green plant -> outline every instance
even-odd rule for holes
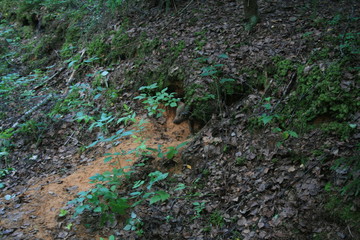
[[[250,18],[248,23],[245,24],[245,30],[247,31],[251,31],[255,26],[258,22],[259,21],[259,17],[257,16],[251,16],[251,18]]]
[[[7,157],[9,154],[9,152],[13,145],[10,140],[12,136],[13,136],[15,132],[13,128],[9,128],[4,131],[1,131],[0,134],[0,160],[5,159],[5,164],[7,164]]]
[[[157,149],[151,148],[147,148],[147,149],[156,153],[158,158],[163,158],[165,157],[170,160],[174,158],[178,153],[180,148],[184,147],[187,143],[188,142],[183,142],[176,146],[175,147],[171,146],[167,148],[168,150],[167,152],[163,152],[161,148],[162,148],[162,145],[158,145],[158,147]]]
[[[160,109],[159,106],[160,104],[164,104],[165,106],[176,107],[177,103],[180,99],[174,97],[175,93],[169,93],[165,92],[169,89],[165,88],[159,92],[156,92],[155,96],[148,95],[150,94],[148,93],[143,93],[133,99],[136,99],[143,100],[142,103],[144,104],[149,116],[153,116],[160,117],[165,111],[164,109]],[[154,83],[154,84],[147,86],[140,87],[139,90],[144,92],[150,92],[155,89],[158,88],[157,83]]]
[[[13,168],[8,167],[10,168],[0,169],[0,179],[4,178],[4,177],[14,171],[16,170]],[[1,181],[0,183],[0,189],[5,187],[5,183],[4,185]]]
[[[38,122],[34,120],[31,119],[22,124],[19,124],[19,129],[15,131],[18,133],[22,133],[27,135],[32,136],[38,141],[39,141],[42,133],[46,130],[47,124],[43,122]]]
[[[92,102],[92,98],[91,100],[86,97],[91,94],[93,90],[92,89],[89,85],[90,84],[76,84],[72,86],[70,86],[70,90],[68,96],[63,100],[57,103],[52,110],[48,115],[51,117],[55,117],[55,116],[68,113],[72,111],[78,112],[83,110],[85,108],[89,108],[94,107],[94,103]],[[81,105],[80,110],[79,108]]]
[[[72,230],[71,229],[73,225],[74,224],[70,223],[68,225],[67,224],[65,228],[68,230]]]
[[[218,111],[221,111],[223,102],[224,104],[228,97],[234,95],[239,94],[242,90],[241,84],[237,84],[236,80],[231,78],[224,77],[224,71],[223,73],[224,64],[208,64],[201,68],[201,72],[200,76],[205,77],[211,77],[212,81],[210,87],[210,94],[212,94],[217,102]],[[229,58],[228,55],[223,53],[218,55],[217,56],[219,60],[225,60]],[[200,58],[196,59],[201,63],[207,63],[210,61],[206,58]]]
[[[97,57],[93,57],[83,60],[81,55],[78,54],[71,58],[65,61],[65,63],[68,63],[67,67],[70,69],[77,70],[82,66],[91,66],[91,63],[96,62],[100,59]]]
[[[128,126],[128,123],[136,123],[137,121],[136,116],[136,112],[133,111],[128,105],[124,104],[123,105],[123,111],[124,111],[121,117],[117,120],[117,124],[121,123],[125,125],[126,126]]]
[[[346,139],[350,137],[351,133],[355,131],[356,127],[356,125],[353,125],[346,122],[341,123],[337,122],[331,122],[329,123],[324,123],[320,125],[320,129],[326,134],[332,135],[335,134],[341,137],[341,139]]]
[[[135,231],[138,236],[142,236],[143,234],[142,225],[143,227],[143,222],[142,222],[140,217],[137,216],[135,212],[131,212],[130,218],[127,220],[127,224],[125,225],[124,230],[129,231]]]
[[[108,237],[108,240],[115,240],[115,236],[113,235],[112,235]],[[101,237],[100,236],[100,240],[107,240],[105,239]]]
[[[69,212],[68,211],[64,209],[60,209],[60,212],[58,216],[61,217],[62,217],[66,216]]]
[[[91,177],[91,182],[96,184],[94,188],[88,191],[78,193],[79,197],[69,202],[68,204],[76,206],[74,216],[81,214],[85,211],[90,211],[100,214],[100,224],[102,225],[109,221],[113,221],[116,214],[125,214],[130,205],[127,197],[121,197],[119,194],[118,189],[122,184],[123,180],[130,176],[131,172],[126,172],[124,168],[116,169],[114,168],[112,172],[106,172],[102,174],[97,174]]]
[[[192,219],[195,219],[200,217],[200,215],[205,208],[206,206],[205,207],[206,203],[204,202],[193,202],[192,205],[194,206],[195,216],[192,217]]]
[[[325,205],[325,209],[329,214],[331,216],[337,221],[343,222],[352,227],[356,227],[359,226],[360,222],[360,213],[357,211],[353,201],[344,199],[342,196],[338,196],[337,194],[333,194],[329,196],[328,195],[328,200],[327,200]]]
[[[96,127],[101,129],[102,132],[107,133],[108,131],[108,125],[115,120],[115,116],[114,118],[111,114],[102,113],[100,119],[92,123],[89,128],[89,131],[93,131],[91,130]]]
[[[348,179],[345,185],[340,190],[341,195],[357,196],[360,195],[360,180],[359,176],[360,166],[360,160],[359,162],[360,156],[359,152],[360,148],[360,144],[357,147],[357,153],[356,153],[352,156],[340,158],[336,160],[331,168],[331,170],[336,171],[341,171],[348,172],[347,177]]]
[[[224,226],[225,222],[224,223],[224,219],[222,215],[219,211],[214,211],[216,212],[211,213],[210,218],[210,223],[214,226],[220,227],[220,228]]]
[[[339,35],[339,39],[341,40],[340,46],[340,50],[343,52],[356,55],[360,53],[359,47],[360,43],[360,32],[353,33],[351,32],[349,33]]]
[[[244,157],[236,157],[236,162],[235,160],[236,165],[241,166],[245,164],[246,160],[246,158]]]

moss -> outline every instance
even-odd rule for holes
[[[329,199],[325,205],[325,210],[338,222],[342,222],[351,226],[351,227],[355,227],[360,226],[360,212],[356,210],[355,204],[348,200],[343,200],[341,196],[335,195],[331,195]]]
[[[195,119],[200,121],[205,122],[209,121],[213,113],[217,112],[217,107],[218,107],[215,102],[215,95],[207,91],[207,90],[204,86],[197,84],[192,84],[185,88],[185,99],[186,103],[190,105],[192,110],[192,112],[191,117]]]
[[[351,128],[349,124],[345,122],[341,123],[337,122],[332,122],[328,123],[325,123],[320,126],[320,127],[325,134],[332,135],[336,135],[340,137],[344,140],[345,139],[347,139],[354,130],[355,129]]]
[[[126,32],[124,32],[126,31],[122,29],[114,33],[113,39],[111,43],[111,51],[109,55],[109,58],[116,61],[118,59],[124,60],[135,56],[136,50],[135,39],[130,38]]]
[[[111,48],[109,44],[106,43],[106,40],[104,36],[96,36],[95,39],[90,42],[87,46],[87,54],[91,57],[96,57],[100,58],[100,62],[104,62]]]

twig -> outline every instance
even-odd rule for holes
[[[61,68],[57,71],[57,72],[44,82],[41,84],[35,87],[34,90],[37,90],[41,88],[49,82],[61,72],[66,68],[63,67]]]
[[[48,96],[39,103],[29,110],[23,114],[21,118],[15,123],[12,126],[13,129],[17,128],[17,127],[20,123],[21,122],[25,120],[25,119],[39,108],[46,103],[52,98],[53,94],[49,94]]]
[[[73,131],[71,135],[72,136],[69,136],[63,145],[64,146],[71,140],[69,139],[73,139],[72,138],[75,133],[75,131]]]
[[[67,81],[67,85],[69,85],[72,81],[74,76],[77,69],[74,68],[73,72],[71,73],[70,77]],[[81,51],[80,60],[78,61],[82,61],[81,60],[84,55],[86,51],[86,49],[84,49]]]

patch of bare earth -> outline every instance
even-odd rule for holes
[[[54,239],[53,235],[55,228],[65,228],[57,220],[61,208],[65,206],[67,202],[73,199],[78,192],[88,190],[93,186],[89,182],[89,178],[97,173],[101,173],[111,170],[114,166],[108,163],[104,163],[104,157],[101,157],[86,166],[79,166],[77,170],[71,174],[65,177],[55,175],[42,179],[37,183],[31,186],[19,199],[24,204],[19,204],[9,201],[7,208],[12,210],[7,211],[6,217],[1,218],[0,222],[1,226],[13,232],[6,239],[42,239],[46,240]],[[158,144],[163,145],[164,149],[171,146],[176,146],[184,141],[190,134],[188,126],[186,122],[179,125],[172,124],[172,120],[174,116],[174,112],[169,112],[163,120],[162,124],[158,122],[149,122],[145,124],[145,129],[140,134],[142,138],[148,139],[147,146],[156,148]],[[111,153],[124,151],[128,151],[137,147],[139,143],[135,143],[133,138],[129,137],[122,140],[120,144],[109,151]],[[115,158],[115,167],[123,167],[133,164],[128,159],[136,160],[134,155],[122,155]],[[86,238],[88,234],[85,228],[80,226],[77,230],[77,235]],[[175,166],[173,170],[175,171],[182,166]]]

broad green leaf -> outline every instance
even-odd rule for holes
[[[355,128],[357,127],[357,124],[349,124],[350,128],[354,129]]]
[[[113,157],[111,155],[110,157],[106,157],[104,160],[104,163],[107,163],[112,160]]]
[[[269,116],[265,114],[260,118],[264,125],[265,125],[270,122],[271,122],[271,121],[273,118],[273,116]]]
[[[124,229],[126,231],[130,231],[132,227],[133,226],[129,224],[125,226]]]
[[[176,149],[179,149],[186,145],[188,142],[186,141],[184,142],[183,142],[176,146]]]
[[[126,213],[126,209],[127,209],[131,206],[127,203],[127,199],[123,198],[119,198],[114,201],[110,202],[109,204],[111,208],[112,212],[120,214],[124,214]]]
[[[168,173],[161,173],[160,171],[156,171],[154,172],[153,172],[148,175],[150,178],[150,182],[147,188],[148,189],[150,189],[155,182],[160,181],[164,179],[168,176]]]
[[[176,186],[175,191],[177,191],[182,190],[186,188],[186,185],[182,183],[180,183]]]
[[[94,100],[96,100],[102,96],[102,94],[100,93],[94,96]]]
[[[98,207],[93,210],[95,212],[99,212],[97,213],[102,212],[102,208],[100,206]]]
[[[108,71],[104,71],[100,74],[103,76],[106,76],[110,73]]]
[[[221,85],[222,84],[228,82],[233,82],[236,80],[229,78],[224,78],[220,80]]]
[[[135,197],[141,195],[142,192],[133,192],[129,194],[131,195],[129,196],[134,196]]]
[[[143,185],[145,182],[144,180],[138,180],[140,181],[136,181],[134,184],[133,189],[135,189]]]
[[[296,132],[292,131],[289,130],[288,132],[290,136],[297,138],[298,138],[298,134]]]
[[[164,191],[157,191],[155,195],[150,199],[150,204],[156,203],[156,202],[160,201],[164,201],[170,198],[170,195]]]
[[[268,104],[264,104],[263,107],[268,110],[272,109],[271,108],[271,104],[267,103]]]
[[[283,133],[283,139],[286,139],[284,140],[288,139],[289,135],[289,133],[290,132],[286,131],[284,132]]]
[[[277,127],[273,129],[272,132],[277,133],[278,133],[282,131],[282,129],[278,127]]]
[[[218,55],[219,59],[220,58],[226,59],[229,58],[228,55],[223,53],[223,54]]]

